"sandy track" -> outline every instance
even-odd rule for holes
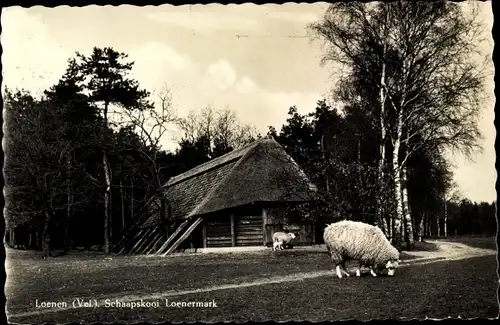
[[[411,252],[405,252],[405,254],[417,257],[418,258],[408,261],[420,261],[421,259],[434,258],[443,258],[447,260],[453,260],[473,257],[493,255],[497,254],[497,250],[485,249],[472,247],[462,243],[448,241],[442,240],[438,241],[432,242],[437,245],[437,251]]]

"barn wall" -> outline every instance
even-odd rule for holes
[[[255,212],[253,208],[246,211],[242,210],[237,211],[233,210],[216,216],[207,216],[205,219],[206,247],[210,248],[214,247],[253,246],[263,246],[263,222],[262,215]]]
[[[225,213],[219,215],[207,217],[205,218],[206,232],[206,239],[207,247],[232,247],[231,226],[231,219],[229,214]]]
[[[294,245],[300,246],[314,244],[315,237],[313,223],[306,221],[299,223],[290,223],[286,216],[282,213],[280,209],[253,205],[235,209],[217,212],[203,217],[204,221],[195,230],[192,234],[179,248],[180,250],[190,248],[214,248],[227,247],[272,246],[272,236],[275,231],[287,231],[295,233],[298,237],[294,241]],[[290,226],[290,230],[285,230],[283,226]]]
[[[248,215],[238,214],[234,214],[235,234],[235,246],[263,246],[263,222],[262,215],[254,215],[252,214]]]

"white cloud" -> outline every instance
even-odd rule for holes
[[[166,83],[171,83],[173,78],[182,77],[190,77],[194,74],[195,64],[186,56],[178,52],[173,48],[166,44],[157,42],[149,42],[141,46],[137,49],[130,52],[129,59],[135,62],[132,72],[133,76],[138,80],[141,86],[151,91],[156,88],[160,87]]]
[[[250,93],[254,92],[257,88],[257,87],[253,80],[247,76],[244,76],[236,83],[235,87],[238,92],[243,93]]]
[[[206,72],[207,76],[213,83],[217,87],[221,89],[226,89],[233,86],[237,80],[237,76],[236,72],[233,68],[230,63],[224,60],[219,60],[208,67]]]
[[[260,25],[258,20],[251,19],[243,15],[235,14],[230,14],[222,12],[201,11],[200,8],[193,7],[188,11],[157,12],[151,13],[146,13],[145,16],[149,19],[155,21],[169,24],[203,33],[208,33],[232,30],[253,30],[259,28]]]
[[[11,7],[3,10],[1,18],[2,28],[1,40],[3,49],[2,60],[4,79],[2,89],[6,86],[10,88],[24,88],[33,92],[37,93],[55,84],[64,72],[67,66],[67,60],[73,53],[65,49],[53,39],[49,35],[46,27],[38,15],[29,14],[29,9],[17,7]]]
[[[300,92],[273,92],[261,87],[247,75],[239,75],[228,61],[222,59],[213,63],[206,68],[194,70],[190,77],[194,81],[186,87],[175,89],[173,93],[175,105],[179,107],[178,113],[183,117],[191,110],[197,111],[208,105],[212,105],[220,109],[227,107],[235,112],[242,123],[253,125],[264,135],[267,131],[267,127],[271,125],[279,129],[286,119],[289,107],[295,105],[300,113],[307,113],[313,110],[321,96],[319,92],[304,93]],[[177,147],[174,142],[165,140],[164,144],[171,149]]]

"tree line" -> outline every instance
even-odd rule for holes
[[[134,64],[127,61],[127,55],[110,48],[96,48],[87,56],[78,53],[68,61],[67,70],[58,83],[37,97],[24,90],[6,90],[4,98],[5,122],[5,153],[6,205],[7,243],[42,249],[47,257],[55,247],[67,251],[76,247],[90,248],[96,244],[108,253],[112,244],[120,239],[120,233],[141,211],[145,203],[153,196],[161,195],[163,185],[171,177],[253,141],[258,135],[254,128],[242,124],[231,110],[208,107],[197,113],[192,111],[186,118],[177,116],[172,104],[172,96],[166,87],[159,92],[155,101],[150,92],[141,89],[137,81],[127,77]],[[162,150],[160,142],[175,127],[182,132],[178,149],[171,151]]]
[[[318,189],[315,203],[298,207],[301,216],[314,219],[320,224],[347,218],[377,224],[396,245],[412,245],[415,239],[433,235],[487,234],[496,223],[492,203],[473,204],[459,197],[449,163],[442,153],[451,148],[469,154],[480,148],[478,141],[481,137],[477,124],[483,91],[484,70],[472,59],[476,52],[479,26],[453,2],[421,3],[395,2],[373,4],[337,3],[331,5],[323,18],[309,26],[312,38],[323,41],[325,48],[323,61],[343,65],[343,72],[337,75],[339,81],[333,88],[332,104],[323,98],[310,114],[299,114],[296,107],[290,107],[287,119],[279,131],[270,126],[268,131],[300,165]],[[87,55],[78,53],[68,61],[68,67],[57,83],[38,97],[24,90],[6,90],[4,95],[5,125],[5,162],[7,243],[43,250],[47,257],[55,247],[67,251],[79,247],[89,249],[96,244],[109,254],[112,245],[120,240],[122,230],[140,214],[145,204],[153,197],[160,198],[160,219],[168,223],[168,199],[162,196],[162,187],[171,177],[247,144],[261,137],[254,127],[241,123],[232,110],[209,107],[181,118],[176,114],[174,101],[167,87],[154,94],[140,87],[140,83],[128,76],[133,67],[126,54],[110,48],[95,48]],[[161,147],[160,141],[172,135],[173,130],[181,130],[178,149],[171,151]]]

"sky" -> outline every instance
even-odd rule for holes
[[[248,3],[243,5],[194,5],[174,6],[170,5],[137,7],[128,5],[75,7],[63,6],[52,8],[37,6],[28,8],[16,7],[3,8],[1,19],[2,27],[1,42],[3,49],[2,59],[3,77],[2,88],[23,88],[37,94],[56,83],[67,67],[67,61],[76,51],[89,55],[94,46],[102,47],[109,46],[128,55],[130,60],[135,62],[131,76],[139,81],[141,87],[154,93],[166,85],[171,91],[174,108],[181,117],[210,105],[220,109],[228,108],[234,111],[242,123],[253,125],[264,135],[267,131],[267,127],[271,125],[279,129],[285,121],[289,106],[295,105],[301,114],[314,110],[317,101],[327,96],[336,79],[330,66],[320,66],[322,48],[308,37],[306,26],[321,17],[327,7],[327,3],[305,4],[294,3],[257,5]],[[484,104],[479,124],[485,138],[480,142],[484,150],[470,161],[459,155],[449,157],[456,166],[455,179],[463,196],[475,201],[492,201],[496,199],[495,183],[496,179],[494,141],[495,136],[493,74],[486,81],[489,98]],[[481,16],[490,42],[484,47],[485,55],[492,52],[491,30],[493,19],[490,2],[477,2],[482,9]],[[175,140],[171,138],[162,142],[166,148],[174,148]]]

